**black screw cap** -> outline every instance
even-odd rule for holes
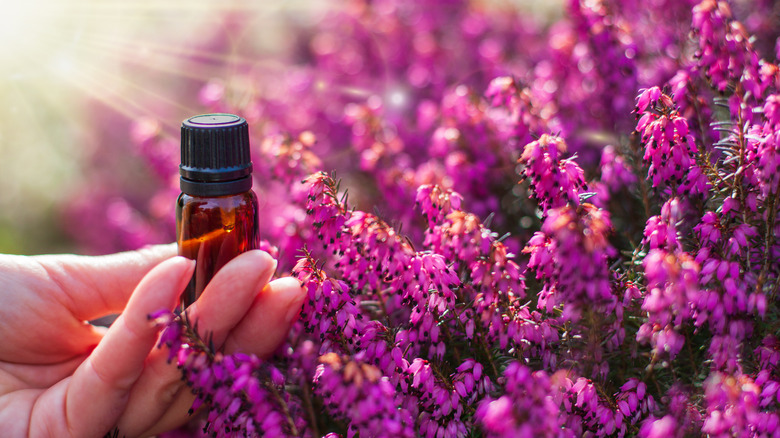
[[[248,128],[248,124],[244,118],[230,114],[207,114],[191,117],[183,122],[181,128],[181,156],[180,175],[184,178],[194,181],[203,182],[219,182],[236,180],[250,175],[252,170]]]
[[[248,124],[244,118],[230,114],[206,114],[192,117],[182,122],[181,130],[181,147],[180,184],[182,192],[196,196],[225,196],[244,192],[252,188],[252,165],[250,151]]]

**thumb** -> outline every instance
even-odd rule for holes
[[[74,373],[66,394],[65,407],[66,423],[75,436],[90,436],[110,429],[125,409],[131,387],[142,373],[147,356],[157,340],[159,329],[149,322],[148,315],[163,308],[173,309],[181,292],[191,277],[195,262],[178,256],[161,263],[147,274],[136,287],[123,313],[114,323],[96,348]]]

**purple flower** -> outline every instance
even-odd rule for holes
[[[623,157],[617,153],[614,146],[608,145],[602,151],[600,164],[601,172],[601,181],[605,183],[613,194],[623,188],[628,188],[635,184],[637,180],[636,176],[628,166]]]
[[[758,57],[753,48],[745,29],[737,22],[733,21],[732,12],[727,2],[712,0],[705,0],[694,7],[692,27],[698,38],[700,50],[697,54],[700,66],[715,87],[722,92],[731,84],[738,81],[742,83],[745,88],[756,96],[760,96],[763,92],[759,74],[756,68]]]
[[[586,189],[583,171],[572,159],[562,159],[567,150],[566,143],[560,138],[544,134],[537,140],[526,145],[518,162],[523,166],[520,173],[522,178],[529,181],[530,188],[545,214],[551,208],[561,207],[569,203],[579,205],[579,194]]]
[[[611,230],[609,215],[591,204],[585,203],[576,208],[571,206],[557,208],[549,211],[542,227],[542,233],[537,233],[523,252],[532,255],[527,268],[536,270],[536,278],[547,282],[546,288],[540,295],[539,305],[549,312],[556,306],[563,304],[563,318],[578,321],[583,306],[614,306],[615,300],[611,290],[610,280],[606,263],[613,250],[607,239],[607,235]]]
[[[652,419],[644,423],[640,431],[640,436],[644,438],[665,438],[675,436],[680,436],[678,427],[673,416],[668,415],[658,419]]]
[[[650,249],[643,262],[646,285],[642,309],[647,312],[647,319],[638,330],[637,339],[642,342],[649,342],[652,346],[654,355],[667,355],[673,359],[683,347],[684,339],[680,332],[684,323],[694,318],[696,309],[695,304],[703,300],[699,290],[699,265],[690,255],[683,251],[676,228],[682,217],[682,208],[678,199],[672,198],[663,205],[661,215],[650,218],[644,232],[645,237],[644,241]]]
[[[487,437],[515,437],[519,436],[556,437],[573,436],[570,431],[564,429],[559,409],[554,399],[554,390],[547,375],[542,371],[533,372],[517,362],[512,362],[507,367],[504,374],[506,394],[496,399],[485,398],[479,406],[476,412],[476,417],[484,429]]]
[[[306,424],[302,419],[299,404],[284,390],[285,376],[275,367],[262,361],[255,356],[238,353],[227,355],[214,351],[199,335],[186,316],[175,319],[167,311],[169,322],[161,337],[159,346],[166,345],[169,349],[169,360],[175,358],[177,367],[181,370],[183,379],[196,397],[190,410],[190,414],[205,404],[209,406],[207,421],[203,430],[219,437],[227,437],[239,433],[252,435],[261,431],[268,437],[279,437],[297,435]],[[163,311],[155,313],[154,319],[165,318]]]
[[[778,427],[780,348],[777,341],[780,214],[780,103],[773,2],[569,0],[563,15],[540,20],[535,14],[466,0],[360,0],[294,24],[289,47],[272,59],[219,31],[191,51],[206,54],[213,78],[170,84],[171,100],[204,104],[209,111],[238,111],[251,123],[256,192],[263,205],[262,243],[303,285],[307,298],[287,341],[268,360],[214,351],[194,328],[195,321],[175,321],[165,312],[149,316],[158,324],[169,323],[160,340],[197,397],[193,407],[203,413],[200,429],[214,435],[331,437],[384,436],[462,437],[467,436],[771,436]],[[107,252],[173,239],[177,133],[170,129],[171,111],[137,97],[150,116],[130,122],[101,109],[92,113],[99,130],[85,156],[88,189],[67,200],[68,228],[90,252]],[[251,24],[253,15],[228,11],[219,16],[235,30]],[[203,63],[202,57],[183,55],[163,65],[189,70]],[[147,171],[153,178],[138,186],[136,171]]]
[[[777,413],[761,412],[759,408],[761,389],[752,379],[744,375],[732,375],[716,373],[709,377],[705,383],[705,391],[707,414],[703,424],[702,431],[714,437],[739,436],[769,436],[776,433],[780,424]]]
[[[394,387],[378,368],[369,364],[353,361],[345,361],[333,352],[322,356],[314,378],[315,391],[323,396],[327,409],[338,418],[342,418],[350,423],[349,430],[362,435],[381,437],[415,437],[413,429],[414,421],[410,412],[397,405]]]
[[[677,187],[677,192],[681,194],[696,193],[702,194],[706,193],[707,179],[701,179],[701,172],[692,170],[697,168],[695,160],[696,146],[694,138],[689,132],[688,121],[679,114],[670,97],[662,93],[658,87],[651,87],[642,91],[637,98],[636,112],[640,116],[635,129],[640,135],[645,148],[643,158],[649,165],[648,175],[651,179],[653,188],[669,183]]]

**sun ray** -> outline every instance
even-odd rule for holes
[[[271,0],[249,1],[231,0],[216,2],[212,0],[22,0],[4,2],[0,17],[0,71],[0,175],[17,175],[13,180],[14,196],[7,190],[0,198],[0,211],[12,211],[19,199],[38,196],[29,191],[53,192],[79,177],[78,170],[91,149],[89,140],[94,108],[105,109],[129,120],[151,116],[161,123],[166,132],[175,132],[180,119],[189,114],[203,111],[198,100],[198,88],[212,80],[222,80],[229,92],[243,95],[262,91],[246,85],[257,74],[285,74],[287,66],[274,59],[273,52],[287,49],[280,36],[287,18],[300,24],[310,22],[330,5],[330,0]],[[47,188],[41,189],[42,179],[26,182],[19,173],[23,163],[34,162],[35,155],[60,157],[64,167],[46,175],[57,175]],[[189,97],[181,89],[193,90]],[[235,19],[244,24],[237,27]]]

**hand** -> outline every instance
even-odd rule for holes
[[[175,246],[167,245],[108,256],[92,257],[61,255],[31,257],[0,255],[0,428],[7,437],[100,437],[116,426],[120,436],[144,436],[177,427],[188,420],[187,411],[194,397],[180,379],[180,371],[167,362],[167,351],[155,348],[160,329],[149,322],[146,315],[163,308],[173,309],[194,268],[194,262],[175,255]],[[297,280],[285,278],[269,282],[277,264],[265,251],[250,251],[237,257],[220,270],[197,301],[187,311],[203,333],[212,332],[215,345],[229,353],[238,350],[267,357],[284,340],[299,311],[304,295]],[[84,322],[109,314],[122,313],[107,331]]]

